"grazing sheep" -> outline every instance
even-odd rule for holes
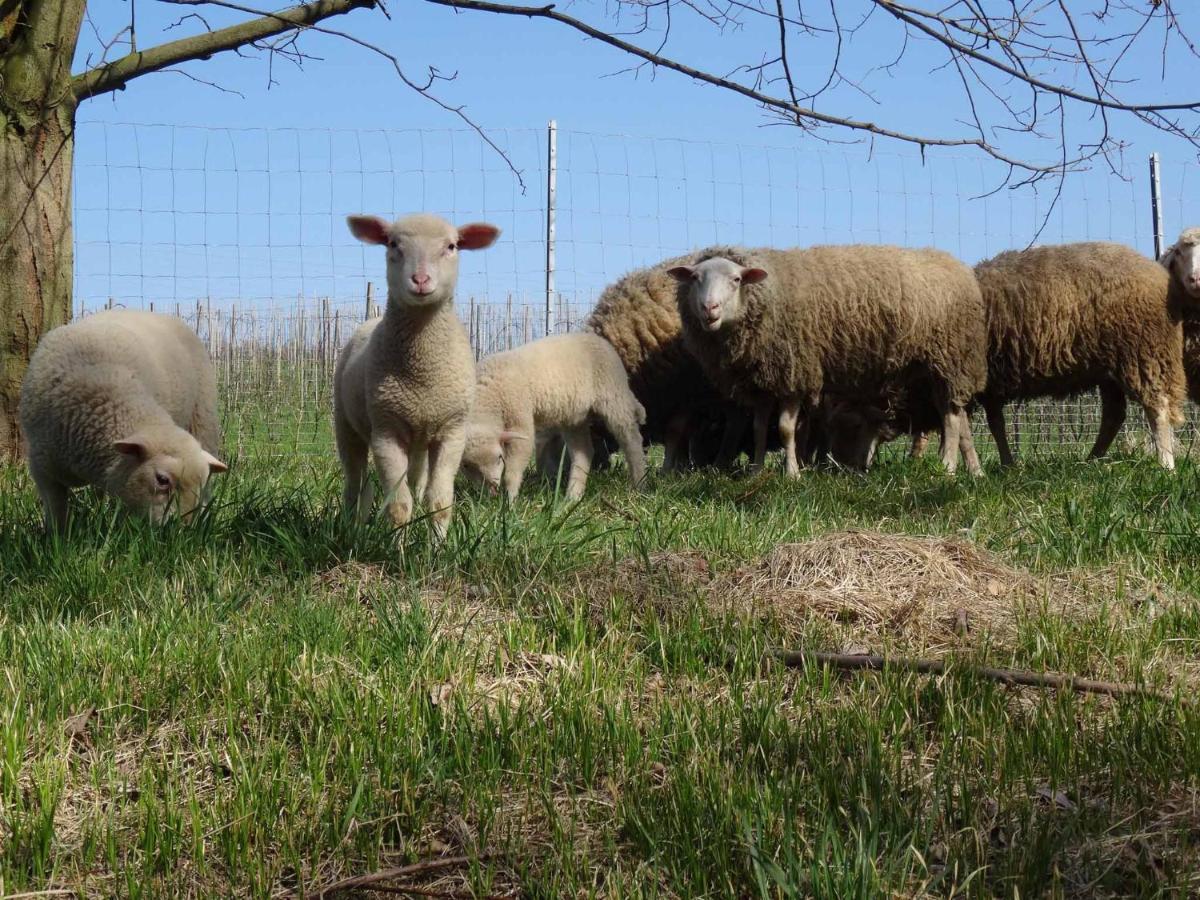
[[[587,321],[586,329],[606,339],[616,350],[628,375],[630,389],[646,411],[645,438],[649,443],[664,443],[664,471],[682,469],[688,460],[688,439],[705,418],[716,419],[725,427],[717,460],[719,465],[728,465],[737,453],[737,439],[743,426],[736,418],[726,421],[722,399],[683,343],[680,318],[676,299],[677,285],[667,273],[671,267],[696,262],[696,254],[689,254],[629,273],[603,291]]]
[[[881,396],[868,402],[860,398],[830,396],[821,403],[821,414],[813,422],[820,425],[817,446],[810,446],[810,453],[850,469],[865,471],[871,466],[879,445],[905,435],[911,438],[910,457],[915,458],[922,456],[927,448],[929,432],[941,432],[941,418],[930,396],[930,385],[911,384],[906,387],[894,385]]]
[[[358,327],[336,362],[334,381],[334,421],[336,442],[345,476],[344,504],[364,519],[370,514],[372,499],[367,465],[368,449],[375,460],[390,520],[398,526],[410,521],[414,494],[429,507],[436,536],[444,538],[452,515],[454,483],[466,439],[466,423],[474,392],[475,371],[467,336],[453,306],[461,250],[485,249],[495,241],[500,229],[482,222],[456,227],[435,215],[417,214],[388,223],[374,216],[348,216],[349,229],[361,242],[386,246],[388,296],[385,314]]]
[[[549,431],[561,433],[570,452],[571,468],[566,490],[567,498],[576,499],[582,496],[593,456],[592,419],[598,420],[615,437],[625,457],[633,484],[640,483],[644,475],[644,455],[639,425],[645,421],[645,411],[629,389],[626,372],[617,353],[609,343],[593,333],[555,335],[486,358],[479,364],[475,400],[468,427],[463,463],[468,473],[497,489],[502,483],[510,499],[517,497],[528,463],[535,450],[535,435]]]
[[[215,375],[203,343],[181,319],[149,312],[114,310],[95,314],[52,330],[43,337],[30,362],[21,389],[19,417],[28,446],[30,470],[43,504],[47,529],[63,531],[67,527],[69,489],[93,484],[158,523],[174,511],[187,518],[203,500],[209,476],[228,469],[216,456],[220,444]]]
[[[984,300],[988,326],[988,385],[981,399],[1003,464],[1009,465],[1014,459],[1006,437],[1003,407],[1009,401],[1045,396],[1064,397],[1099,387],[1102,404],[1101,424],[1090,456],[1103,456],[1125,420],[1127,396],[1143,406],[1161,465],[1171,470],[1174,465],[1172,425],[1182,422],[1181,405],[1185,392],[1181,319],[1195,289],[1183,283],[1182,260],[1193,255],[1181,247],[1160,265],[1129,248],[1111,243],[1089,242],[1010,251],[978,264],[975,269]],[[1173,266],[1174,278],[1164,268]]]
[[[944,432],[942,461],[952,473],[960,450],[970,472],[980,472],[964,407],[983,387],[986,374],[983,312],[978,287],[968,268],[941,251],[852,244],[789,251],[719,247],[704,251],[695,265],[674,266],[668,273],[679,282],[678,297],[686,343],[711,379],[732,398],[755,408],[755,468],[761,467],[765,453],[768,416],[775,401],[780,404],[779,425],[788,475],[799,474],[795,432],[818,407],[826,389],[844,396],[878,396],[895,384],[908,384],[914,378],[928,379]]]

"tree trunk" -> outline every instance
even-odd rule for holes
[[[16,13],[0,21],[0,462],[17,459],[23,450],[17,419],[20,386],[31,354],[45,331],[68,321],[71,309],[73,249],[71,222],[71,188],[75,116],[78,102],[72,86],[70,68],[84,11],[84,0],[18,0],[10,5]]]
[[[74,141],[74,102],[68,110],[59,105],[36,128],[26,131],[10,122],[0,135],[0,460],[15,460],[22,454],[17,415],[20,386],[31,355],[44,331],[67,322],[71,312],[73,247],[71,208],[71,184]]]

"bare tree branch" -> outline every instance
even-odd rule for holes
[[[378,0],[314,0],[279,12],[217,30],[185,38],[143,51],[136,52],[78,75],[72,81],[75,97],[80,100],[123,88],[134,78],[191,60],[202,59],[289,31],[310,26],[324,19],[360,8],[376,7]]]
[[[750,98],[769,108],[787,113],[791,117],[836,126],[925,147],[971,147],[981,150],[996,159],[1023,171],[1048,173],[1062,171],[1062,164],[1042,165],[1008,155],[983,139],[968,137],[943,137],[908,133],[862,120],[820,112],[765,93],[761,90],[702,70],[638,46],[571,16],[558,12],[553,5],[536,7],[518,6],[484,0],[426,0],[436,5],[508,15],[550,19],[657,66],[673,70],[699,81],[713,85]]]
[[[453,81],[457,75],[447,76],[440,74],[436,68],[430,67],[426,83],[422,85],[415,82],[407,75],[397,57],[375,44],[343,31],[313,23],[302,26],[287,38],[287,43],[264,47],[273,55],[277,52],[299,65],[305,56],[290,46],[301,31],[312,31],[341,38],[372,52],[389,62],[400,79],[408,87],[444,110],[456,116],[478,135],[502,159],[516,178],[523,195],[526,189],[522,171],[516,168],[508,154],[500,148],[486,131],[465,112],[465,107],[448,104],[429,90],[438,81]],[[279,17],[283,14],[269,14],[230,0],[162,0],[164,2],[182,5],[209,5],[267,17]]]

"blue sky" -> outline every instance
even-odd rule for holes
[[[669,72],[614,75],[631,62],[618,52],[549,23],[453,11],[421,2],[391,2],[391,20],[360,10],[329,23],[397,53],[414,79],[430,65],[459,76],[439,88],[442,98],[466,109],[509,153],[527,183],[523,195],[505,163],[455,118],[403,86],[386,61],[337,37],[306,35],[304,70],[276,59],[270,87],[266,60],[227,54],[183,67],[240,97],[168,72],[137,79],[122,92],[88,101],[80,113],[76,191],[79,302],[190,304],[205,296],[215,304],[265,307],[329,297],[338,303],[358,304],[367,279],[381,282],[382,258],[347,235],[342,217],[358,210],[388,215],[427,208],[461,221],[486,217],[505,229],[500,245],[463,261],[462,295],[484,302],[539,301],[544,286],[545,122],[559,122],[559,290],[583,306],[607,283],[630,267],[715,241],[790,244],[859,240],[942,246],[970,262],[1031,239],[1049,196],[1007,191],[978,200],[1002,175],[997,165],[965,150],[918,152],[897,144],[830,144],[773,121],[750,101]],[[1151,250],[1145,156],[1155,148],[1164,156],[1166,231],[1184,226],[1184,200],[1197,177],[1191,148],[1121,120],[1127,182],[1100,168],[1074,177],[1041,239],[1113,238]],[[932,47],[916,44],[894,73],[875,72],[866,84],[874,99],[844,87],[823,106],[915,131],[962,134],[958,96]],[[753,26],[721,33],[699,21],[675,21],[668,48],[719,73],[761,57],[763,34]],[[143,47],[196,30],[194,19],[164,34],[162,29],[192,9],[138,0],[138,41]],[[844,51],[850,64],[887,60],[897,51],[890,30],[870,22]],[[1163,83],[1157,61],[1147,57],[1137,96],[1167,97],[1185,61],[1172,58]],[[126,24],[131,0],[92,0],[95,31],[108,36]],[[800,78],[827,65],[821,45],[794,64]],[[76,69],[98,48],[88,25]],[[219,11],[205,13],[214,27],[244,17]]]

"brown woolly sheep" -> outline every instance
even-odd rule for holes
[[[873,245],[851,245],[792,250],[713,248],[700,253],[697,264],[672,267],[669,274],[680,283],[677,296],[686,344],[721,390],[755,409],[755,467],[762,466],[771,404],[780,403],[779,427],[789,476],[798,475],[796,426],[804,427],[827,389],[841,396],[882,396],[891,386],[919,378],[928,379],[944,430],[942,461],[953,472],[959,450],[970,472],[980,472],[964,407],[983,388],[986,376],[984,319],[979,289],[969,269],[944,252]]]
[[[1184,291],[1194,298],[1200,291],[1200,228],[1193,227],[1183,231],[1177,241],[1162,254],[1160,262]],[[1200,309],[1185,309],[1183,324],[1183,361],[1188,395],[1194,403],[1200,404]]]
[[[698,364],[684,346],[676,297],[676,284],[666,271],[672,267],[696,261],[696,253],[664,261],[654,266],[632,271],[604,290],[587,321],[586,329],[604,337],[616,350],[628,374],[631,391],[647,412],[643,435],[648,442],[665,444],[664,471],[682,468],[687,460],[689,434],[707,417],[725,420],[723,401]],[[729,427],[717,456],[717,464],[726,465],[735,457],[737,436]]]
[[[1063,397],[1098,388],[1102,403],[1101,424],[1090,456],[1103,457],[1125,420],[1127,396],[1140,404],[1146,413],[1160,463],[1170,470],[1174,465],[1172,426],[1180,423],[1185,384],[1182,363],[1182,319],[1186,307],[1192,303],[1179,278],[1166,274],[1176,256],[1160,265],[1125,246],[1104,242],[1086,242],[1005,252],[975,267],[984,300],[988,329],[988,383],[981,399],[1003,465],[1012,464],[1013,456],[1006,437],[1003,407],[1009,401],[1046,396]]]

